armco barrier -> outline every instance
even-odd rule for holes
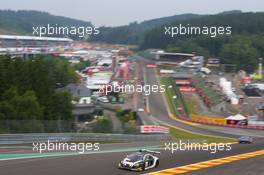
[[[165,140],[169,140],[171,135],[167,134],[141,134],[137,135],[125,134],[109,134],[87,133],[56,133],[46,134],[38,133],[36,134],[1,134],[0,137],[0,145],[3,144],[30,144],[34,142],[47,142],[48,140],[51,142],[87,142],[85,141],[90,142],[96,141],[97,142],[118,141],[122,142],[129,141],[152,141]]]

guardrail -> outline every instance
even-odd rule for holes
[[[37,133],[35,134],[1,134],[0,137],[0,145],[3,144],[31,144],[35,142],[47,142],[48,140],[51,142],[103,142],[107,142],[118,141],[122,142],[129,141],[150,141],[167,140],[171,139],[170,135],[168,134],[141,134],[137,135],[125,134],[111,134],[89,133],[51,133],[49,134]]]

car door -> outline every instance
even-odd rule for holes
[[[146,169],[149,165],[149,155],[145,155],[144,158],[144,165]]]
[[[149,167],[153,165],[154,163],[154,158],[150,155],[149,154],[145,156],[145,167]]]

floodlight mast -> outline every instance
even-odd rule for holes
[[[259,70],[258,74],[261,79],[262,79],[262,62],[263,58],[259,58]]]

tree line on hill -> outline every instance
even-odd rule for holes
[[[237,65],[237,69],[242,69],[251,72],[256,69],[258,58],[264,55],[263,41],[264,37],[264,12],[258,12],[254,13],[250,12],[244,13],[240,11],[231,11],[213,15],[204,15],[188,14],[178,15],[145,21],[140,23],[134,22],[126,26],[112,27],[101,27],[99,35],[91,36],[90,41],[99,42],[104,42],[117,44],[134,44],[139,45],[140,50],[152,48],[157,48],[164,49],[168,51],[183,52],[195,52],[196,54],[205,56],[205,58],[214,57],[220,58],[223,63]],[[45,12],[29,11],[20,11],[0,10],[0,31],[5,30],[18,33],[32,33],[32,26],[48,24],[69,25],[77,26],[82,25],[91,25],[91,23],[83,21],[51,15]],[[180,24],[194,26],[232,26],[232,35],[223,35],[212,38],[212,37],[204,35],[200,35],[178,36],[174,38],[164,35],[164,26],[177,26]]]
[[[233,14],[223,14],[206,16],[196,19],[190,19],[180,23],[184,25],[190,24],[192,26],[232,26],[232,35],[223,35],[215,37],[197,35],[185,36],[177,36],[177,38],[173,38],[164,35],[164,26],[153,30],[146,34],[144,41],[140,45],[141,49],[156,48],[162,48],[168,51],[181,52],[194,52],[199,55],[203,55],[207,58],[212,57],[219,57],[223,63],[237,65],[237,69],[242,69],[251,72],[255,70],[258,62],[258,58],[264,55],[264,13],[237,13]],[[176,22],[169,25],[173,26],[178,26],[180,22]]]
[[[93,26],[90,22],[74,19],[66,17],[52,15],[46,12],[42,12],[30,10],[20,10],[16,11],[10,10],[0,10],[0,34],[15,34],[32,35],[34,31],[32,27],[41,27],[41,26],[45,27],[49,24],[51,26],[75,27],[77,28],[80,27],[86,27]],[[71,35],[71,38],[75,39],[79,39],[77,35],[75,36]],[[64,37],[66,36],[54,35],[54,37]]]
[[[243,13],[240,11],[231,11],[213,15],[197,15],[191,14],[179,17],[180,18],[172,17],[166,21],[167,18],[162,18],[157,20],[142,22],[144,23],[132,23],[126,26],[107,28],[102,28],[102,34],[97,36],[97,38],[93,38],[92,41],[113,43],[132,44],[137,44],[141,50],[152,48],[164,49],[168,51],[181,52],[186,52],[190,53],[195,52],[196,54],[205,56],[205,58],[213,57],[217,57],[221,59],[222,63],[229,64],[235,64],[238,69],[242,69],[251,72],[255,70],[258,62],[258,58],[264,56],[264,12],[251,13],[253,12]],[[213,38],[208,35],[198,35],[178,36],[173,38],[165,35],[164,26],[179,26],[179,24],[185,25],[202,27],[205,26],[228,26],[232,27],[232,35],[219,35]]]

